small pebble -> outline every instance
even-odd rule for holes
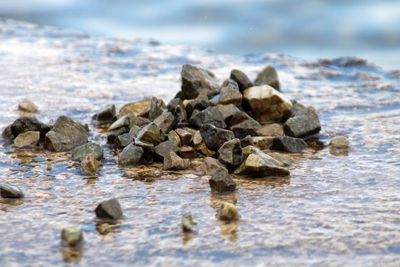
[[[19,103],[18,108],[20,111],[29,112],[33,113],[38,112],[38,107],[30,100],[26,99]]]
[[[191,214],[189,213],[182,215],[182,231],[185,232],[193,232],[195,231],[195,227],[197,224],[193,219]]]
[[[229,222],[233,221],[237,221],[239,218],[239,214],[235,205],[228,202],[223,202],[220,207],[218,211],[217,210],[217,215],[218,219]]]
[[[81,228],[73,226],[69,227],[62,229],[61,234],[61,238],[64,243],[69,246],[76,246],[80,244],[83,239],[83,234],[81,230]]]
[[[342,136],[335,136],[330,142],[331,147],[335,148],[344,149],[349,147],[349,142],[347,138],[348,137]]]

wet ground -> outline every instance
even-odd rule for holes
[[[10,21],[0,21],[0,127],[3,128],[19,116],[17,105],[25,97],[37,103],[41,111],[37,118],[46,122],[54,121],[60,115],[67,115],[90,125],[92,141],[103,143],[107,156],[97,178],[86,179],[71,161],[68,154],[0,147],[0,181],[18,185],[27,194],[23,200],[12,201],[0,199],[0,266],[65,265],[66,261],[87,266],[122,265],[210,266],[215,265],[236,266],[251,265],[298,266],[377,265],[396,266],[400,264],[400,132],[400,71],[385,71],[363,60],[347,58],[318,61],[307,61],[287,56],[262,54],[245,57],[234,57],[183,46],[169,46],[150,43],[98,38]],[[138,175],[137,169],[119,169],[112,153],[106,147],[104,135],[91,123],[91,117],[97,110],[111,103],[119,105],[154,95],[169,100],[179,89],[180,68],[183,63],[197,64],[213,71],[221,80],[227,76],[232,68],[240,68],[254,78],[257,72],[267,64],[272,64],[278,69],[285,94],[319,110],[324,141],[337,134],[348,135],[352,148],[344,154],[328,149],[295,157],[290,179],[237,180],[238,190],[233,196],[220,198],[211,196],[207,177],[190,173],[161,173],[159,165],[152,166],[150,175]],[[126,216],[115,225],[99,224],[93,211],[99,201],[117,196]],[[85,236],[85,244],[81,250],[64,249],[60,243],[60,230],[70,224],[82,226]],[[242,218],[236,223],[224,224],[215,219],[216,207],[221,200],[235,202]],[[198,234],[182,235],[180,227],[181,214],[191,212],[198,223]]]

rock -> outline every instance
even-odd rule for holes
[[[155,147],[155,154],[162,160],[170,151],[177,152],[179,151],[179,147],[171,141],[164,141]]]
[[[236,221],[240,218],[239,214],[235,205],[228,202],[222,202],[217,212],[217,218],[223,221],[232,222],[232,221]]]
[[[15,186],[8,184],[0,184],[0,196],[4,198],[23,198],[24,196],[24,194],[21,189],[16,186]]]
[[[66,245],[73,247],[78,246],[83,240],[83,234],[81,228],[72,226],[73,227],[69,227],[62,229],[61,234],[61,238],[62,240],[65,244]]]
[[[216,151],[209,149],[203,141],[201,143],[195,146],[196,151],[197,151],[203,154],[204,155],[211,157],[216,155]]]
[[[245,147],[249,146],[253,146],[253,136],[247,135],[249,136],[247,136],[244,138],[240,139],[242,148]]]
[[[235,191],[236,187],[236,183],[235,183],[227,172],[223,172],[219,171],[221,172],[216,172],[211,178],[209,181],[212,193],[230,193]]]
[[[244,90],[253,86],[253,84],[250,80],[246,74],[241,71],[237,69],[235,69],[231,71],[230,75],[230,79],[234,80],[238,85],[240,91],[243,92]]]
[[[221,104],[225,104],[225,105],[229,104],[233,104],[236,106],[241,106],[243,96],[242,95],[236,82],[232,80],[228,79],[224,84],[226,84],[221,88],[219,102]]]
[[[111,131],[107,133],[107,143],[110,144],[115,144],[116,140],[119,136],[124,134],[128,132],[129,130],[129,128],[127,127],[122,127]]]
[[[204,160],[203,169],[206,175],[208,175],[212,176],[217,173],[220,172],[224,173],[228,173],[228,171],[223,164],[216,159],[211,157],[206,157]]]
[[[275,68],[271,66],[268,66],[262,70],[257,76],[254,83],[257,86],[264,85],[268,85],[274,88],[279,91],[280,91],[280,85],[277,72],[276,72]]]
[[[150,99],[146,99],[141,101],[129,103],[123,106],[119,111],[119,117],[126,115],[131,116],[139,116],[139,114],[141,114],[146,110],[150,108],[150,104],[151,100]]]
[[[203,69],[194,66],[189,64],[185,64],[182,68],[181,75],[182,82],[181,89],[181,99],[193,99],[197,97],[202,94],[203,95],[207,95],[208,98],[210,98],[218,93],[218,84],[213,74]]]
[[[178,153],[180,157],[185,158],[191,158],[189,159],[197,158],[198,156],[198,154],[194,148],[190,146],[183,146],[179,149]]]
[[[304,110],[297,115],[293,117],[288,119],[284,125],[284,130],[286,135],[294,137],[306,137],[311,135],[316,134],[321,130],[321,126],[317,112],[313,107],[309,107]]]
[[[140,129],[140,126],[136,125],[132,125],[129,131],[129,134],[133,137],[135,137]]]
[[[181,140],[179,135],[173,130],[171,130],[168,134],[168,140],[175,144],[176,146],[180,146],[181,144]]]
[[[77,161],[82,161],[85,157],[85,156],[89,154],[93,154],[97,160],[99,160],[103,159],[103,151],[102,147],[98,144],[90,142],[83,145],[77,147],[73,149],[72,154],[72,160]]]
[[[143,155],[141,161],[141,163],[146,164],[152,164],[154,161],[154,151],[155,153],[154,145],[150,143],[139,141],[141,140],[135,139],[134,141],[134,145],[135,145],[142,148],[143,150]]]
[[[87,154],[83,159],[81,162],[81,171],[83,175],[95,175],[97,171],[100,167],[101,165],[99,161],[97,160],[95,155],[93,154]]]
[[[264,125],[259,129],[256,132],[257,135],[262,136],[271,136],[275,137],[279,136],[283,136],[284,134],[283,126],[282,125],[277,123],[272,123],[274,124],[268,124]]]
[[[282,166],[286,167],[291,166],[291,165],[293,162],[292,158],[287,154],[285,154],[277,152],[267,151],[269,152],[264,151],[264,153],[265,153],[273,158],[278,161],[282,163]]]
[[[176,110],[176,109],[178,106],[182,106],[182,99],[178,98],[175,98],[171,99],[167,106],[167,110],[172,113],[174,114]]]
[[[211,124],[204,124],[200,129],[200,133],[203,140],[207,147],[212,150],[217,150],[226,142],[232,139],[235,137],[233,132],[225,129],[219,128]]]
[[[125,133],[121,135],[118,136],[114,141],[114,143],[115,147],[120,148],[124,148],[133,142],[133,141],[135,134],[132,134],[130,131],[129,133]]]
[[[283,136],[279,137],[275,137],[270,148],[272,150],[284,151],[292,153],[299,153],[303,151],[303,150],[307,148],[307,144],[303,139],[290,137],[286,136]]]
[[[170,112],[164,112],[158,116],[154,121],[154,122],[161,130],[164,134],[168,134],[172,128],[173,122],[174,124],[175,119],[174,115]]]
[[[215,106],[215,107],[221,114],[225,122],[229,125],[229,122],[232,117],[242,112],[239,108],[232,104],[224,105],[218,104],[220,105]]]
[[[130,144],[122,150],[122,151],[119,155],[118,163],[119,165],[124,167],[131,166],[135,166],[139,164],[141,160],[144,153],[144,152],[143,148]]]
[[[155,119],[163,113],[164,109],[166,109],[166,106],[163,100],[155,97],[152,97],[151,99],[149,113],[149,117],[148,115],[149,120],[153,121]]]
[[[252,136],[256,135],[256,132],[261,126],[258,122],[251,118],[246,120],[245,120],[230,127],[230,130],[232,130],[235,136],[236,137],[241,139],[249,135]]]
[[[122,209],[118,200],[114,198],[109,200],[101,202],[96,208],[95,211],[97,217],[103,219],[111,219],[115,220],[121,218],[123,214]]]
[[[218,153],[218,159],[223,163],[229,166],[237,166],[241,164],[243,160],[243,156],[242,151],[241,144],[239,139],[235,138],[226,142],[219,148]]]
[[[153,122],[150,123],[142,127],[138,132],[136,136],[140,141],[150,143],[154,145],[156,145],[162,142],[165,138],[165,136],[161,131],[160,127],[158,126]]]
[[[176,154],[175,152],[171,151],[164,157],[164,163],[163,168],[166,170],[184,170],[190,167],[190,161],[187,159],[183,159]]]
[[[192,140],[193,136],[194,135],[190,132],[186,130],[179,128],[177,129],[175,129],[175,131],[178,135],[180,137],[180,141],[181,145],[189,145]]]
[[[136,116],[132,115],[129,115],[129,122],[130,120],[129,128],[136,126],[140,127],[146,125],[150,123],[150,120],[146,118]]]
[[[335,137],[331,139],[330,144],[331,147],[341,149],[345,149],[349,147],[349,142],[347,138],[348,137],[342,136],[335,136]]]
[[[276,160],[270,156],[258,149],[253,147],[247,147],[243,149],[243,153],[245,157],[245,160],[235,172],[235,174],[241,174],[250,175],[254,177],[273,176],[287,176],[291,173],[284,167],[282,163]]]
[[[116,110],[115,105],[111,105],[109,106],[108,106],[94,115],[93,118],[95,120],[100,124],[106,124],[114,122],[116,119]]]
[[[49,150],[53,150],[58,152],[63,151],[68,151],[76,147],[88,142],[88,131],[86,127],[81,124],[76,122],[69,118],[65,116],[60,116],[57,120],[53,128],[46,134],[45,145]]]
[[[189,102],[185,105],[185,109],[187,116],[191,116],[194,110],[202,111],[203,110],[210,106],[211,106],[211,102],[209,100],[206,96],[201,95],[195,99],[191,100],[184,100]]]
[[[256,120],[263,124],[280,119],[282,117],[286,116],[291,113],[292,104],[290,100],[289,100],[278,91],[268,85],[263,85],[261,86],[257,86],[251,87],[245,90],[243,96],[245,100],[248,104],[252,111]]]
[[[224,119],[218,109],[214,107],[209,107],[197,113],[193,113],[189,121],[191,125],[192,125],[197,128],[199,128],[204,124],[208,123],[220,128],[226,128],[226,125]]]
[[[112,123],[108,129],[108,131],[111,131],[116,130],[123,127],[128,128],[130,128],[130,120],[129,116],[125,115],[123,116],[122,116],[114,122]]]
[[[30,131],[39,131],[40,133],[40,137],[44,139],[45,134],[50,131],[50,127],[49,126],[38,121],[36,118],[32,117],[21,117],[17,119],[9,126],[11,128],[7,129],[6,127],[5,131],[11,131],[13,138],[16,138],[19,134],[24,133]],[[6,135],[3,131],[3,136]]]
[[[40,132],[38,131],[28,131],[18,135],[16,139],[14,140],[14,144],[15,146],[20,148],[23,147],[35,146],[38,144],[40,137]]]
[[[253,145],[258,148],[262,150],[267,149],[269,149],[274,139],[274,137],[266,136],[255,136],[253,137],[252,138],[252,145]]]
[[[18,108],[20,111],[33,113],[38,112],[38,108],[31,100],[25,99],[23,101],[19,103]]]
[[[197,224],[193,219],[191,214],[187,213],[182,216],[182,221],[181,225],[182,229],[183,232],[190,233],[195,231],[195,228]]]

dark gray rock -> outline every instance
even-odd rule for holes
[[[190,167],[190,161],[187,159],[183,159],[176,154],[175,152],[171,151],[164,157],[164,159],[163,168],[166,170],[184,170]]]
[[[129,133],[125,133],[121,135],[120,135],[115,139],[114,144],[116,148],[124,148],[133,142],[133,141],[135,134],[132,134],[130,131]]]
[[[24,194],[21,189],[16,186],[15,186],[8,184],[0,184],[0,196],[4,198],[23,198],[24,196]]]
[[[244,138],[249,135],[252,136],[256,135],[256,132],[261,126],[257,121],[251,118],[248,119],[231,126],[230,128],[234,133],[236,137],[241,139]]]
[[[224,172],[218,172],[213,175],[209,181],[212,193],[229,193],[234,192],[236,188],[236,184],[232,179],[228,173]]]
[[[135,139],[134,142],[135,145],[142,148],[143,150],[143,155],[141,161],[141,163],[146,164],[152,164],[154,161],[154,157],[155,149],[153,144],[145,142],[143,142],[137,139]]]
[[[242,95],[236,82],[230,79],[229,79],[224,82],[222,89],[221,87],[219,102],[221,104],[225,104],[225,105],[229,104],[233,104],[236,106],[241,106],[243,96]]]
[[[182,99],[178,98],[174,98],[171,100],[170,101],[167,106],[167,110],[170,112],[175,113],[176,108],[179,106],[183,107],[182,106]]]
[[[127,127],[122,127],[111,131],[107,133],[107,143],[110,144],[114,145],[116,140],[118,137],[119,136],[129,132],[129,128]]]
[[[204,110],[197,113],[193,113],[193,114],[189,121],[191,125],[192,125],[197,128],[199,128],[203,125],[208,123],[220,128],[226,128],[226,124],[223,117],[221,113],[217,108],[213,107],[209,107]]]
[[[246,89],[253,86],[253,84],[250,80],[246,74],[241,71],[237,69],[233,69],[235,70],[232,70],[230,75],[230,79],[234,80],[238,85],[240,91],[242,92]]]
[[[101,202],[96,208],[95,211],[97,217],[101,219],[110,219],[115,220],[121,218],[123,214],[121,206],[118,200],[114,198],[109,200]]]
[[[299,153],[303,151],[303,150],[307,148],[307,144],[303,139],[290,137],[286,136],[280,136],[282,137],[277,137],[273,139],[272,144],[269,149],[273,150],[284,151],[292,153]]]
[[[211,104],[211,103],[207,97],[207,96],[200,95],[200,96],[193,100],[192,100],[188,103],[187,104],[185,108],[187,116],[190,117],[192,114],[194,110],[202,111],[203,110],[212,105]]]
[[[241,143],[239,139],[235,138],[226,142],[222,145],[218,151],[218,157],[219,161],[227,165],[228,166],[237,166],[241,164],[243,160],[243,157]]]
[[[202,94],[203,95],[207,95],[208,98],[210,98],[218,93],[218,84],[213,74],[203,69],[194,66],[189,64],[185,64],[182,68],[181,75],[182,82],[181,89],[181,99],[193,99],[197,97]]]
[[[209,149],[217,151],[224,143],[232,139],[234,139],[234,133],[231,131],[217,127],[211,124],[205,124],[201,126],[200,131],[201,136],[204,142]]]
[[[150,143],[154,145],[156,145],[160,143],[165,139],[165,135],[161,132],[161,130],[159,126],[153,122],[150,123],[142,127],[138,132],[136,136],[138,140],[142,141],[143,142]]]
[[[88,142],[88,131],[86,127],[79,123],[72,120],[72,119],[65,116],[60,116],[57,120],[53,128],[46,134],[45,145],[49,150],[53,150],[58,152],[63,151],[68,151],[76,147]]]
[[[122,151],[119,155],[118,163],[119,165],[124,167],[131,166],[135,166],[139,164],[143,156],[144,152],[143,148],[130,144],[122,150]]]
[[[208,157],[204,158],[203,170],[206,175],[208,175],[212,176],[218,172],[228,173],[228,171],[222,163],[216,159],[211,157]]]
[[[77,147],[73,149],[72,154],[72,160],[77,161],[82,161],[85,157],[85,156],[89,154],[93,154],[97,160],[99,160],[103,159],[103,151],[102,147],[98,144],[90,142],[83,145]]]
[[[140,127],[148,124],[149,122],[150,124],[150,120],[146,118],[140,117],[133,115],[129,115],[129,119],[130,125],[129,123],[129,128],[133,128],[131,127],[136,126]]]
[[[174,123],[175,119],[174,115],[170,112],[163,112],[162,114],[157,117],[154,121],[154,122],[161,130],[164,134],[168,134],[170,130],[171,130]]]
[[[286,135],[294,137],[306,137],[311,135],[316,134],[321,130],[321,126],[317,112],[314,107],[309,107],[304,110],[297,115],[287,120],[284,126],[284,130]]]
[[[151,99],[149,112],[148,119],[152,121],[162,114],[163,112],[166,108],[166,106],[163,100],[155,97],[152,97]]]
[[[40,137],[43,138],[45,137],[46,133],[50,131],[51,127],[43,123],[42,123],[35,118],[33,117],[21,117],[17,119],[9,126],[9,129],[6,128],[3,132],[2,136],[5,137],[10,137],[10,131],[12,135],[12,138],[16,138],[19,134],[24,133],[30,131],[39,131],[40,133]]]
[[[176,131],[172,130],[168,133],[168,135],[167,136],[169,141],[170,141],[176,145],[176,146],[180,146],[181,145],[181,141],[180,137],[177,133]]]
[[[280,91],[280,83],[278,77],[278,75],[274,67],[272,66],[268,66],[262,70],[257,76],[254,83],[257,86],[264,85],[268,85],[274,88],[279,91]]]
[[[170,151],[177,152],[179,151],[179,147],[171,141],[164,141],[155,147],[155,153],[158,157],[158,158],[162,160]]]
[[[111,105],[109,106],[108,106],[94,115],[93,118],[95,120],[100,124],[106,124],[114,122],[116,119],[116,110],[115,105]]]
[[[218,104],[220,105],[215,106],[215,107],[221,114],[226,124],[229,125],[229,120],[230,122],[231,118],[237,114],[242,112],[239,108],[232,104],[224,105]]]

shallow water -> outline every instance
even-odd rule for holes
[[[299,266],[376,265],[398,266],[400,262],[400,156],[400,71],[387,72],[362,60],[346,59],[307,61],[292,57],[262,54],[245,57],[234,57],[183,46],[169,46],[152,43],[99,38],[11,21],[0,21],[0,46],[0,127],[4,128],[20,115],[15,108],[25,96],[38,104],[41,111],[39,119],[49,123],[64,114],[89,124],[91,131],[90,139],[103,144],[106,151],[104,165],[96,179],[85,179],[66,154],[41,151],[29,151],[0,146],[0,181],[18,185],[26,192],[26,199],[14,201],[0,199],[0,266],[64,265],[67,260],[88,266],[123,265],[209,266],[214,265],[236,266],[251,265]],[[213,71],[222,80],[232,68],[240,68],[253,77],[266,64],[277,66],[285,94],[307,105],[313,105],[319,110],[325,143],[336,134],[348,135],[351,143],[349,153],[337,153],[327,148],[319,152],[309,152],[294,158],[290,179],[248,180],[237,178],[238,190],[234,195],[220,198],[211,196],[207,178],[196,173],[163,173],[157,164],[149,170],[150,174],[138,175],[137,169],[119,169],[113,155],[107,147],[104,136],[91,122],[91,117],[98,109],[111,103],[118,105],[152,96],[158,96],[168,100],[180,89],[179,73],[181,65],[187,62],[200,65]],[[115,196],[120,200],[125,216],[117,225],[99,225],[93,211],[98,202]],[[60,243],[60,230],[70,224],[82,226],[86,242],[81,250],[73,251],[63,248]],[[239,223],[223,224],[214,217],[219,200],[235,202],[241,216]],[[181,214],[191,212],[198,223],[198,234],[182,236],[180,228]]]

